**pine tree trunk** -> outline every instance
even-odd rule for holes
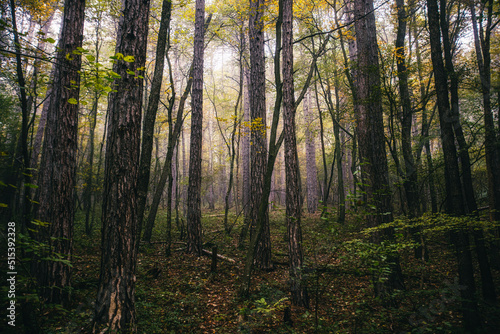
[[[48,227],[41,227],[39,234],[41,241],[48,245],[48,253],[46,257],[55,257],[54,253],[60,253],[65,261],[72,261],[72,252],[74,213],[74,190],[76,183],[76,178],[78,118],[78,103],[72,103],[79,100],[79,91],[81,55],[72,53],[82,46],[83,36],[85,1],[81,0],[75,1],[66,0],[64,8],[64,13],[61,34],[58,46],[60,49],[58,53],[54,70],[54,80],[47,115],[47,124],[44,137],[39,178],[40,195],[37,216],[40,221],[49,223]],[[50,303],[66,303],[69,299],[69,292],[71,273],[70,265],[62,261],[43,260],[36,270],[36,274],[42,297]]]
[[[149,1],[139,0],[125,0],[122,5],[122,13],[118,28],[116,53],[134,57],[134,61],[128,62],[118,58],[112,70],[121,76],[114,81],[116,92],[109,93],[108,124],[106,147],[105,171],[102,214],[101,269],[93,322],[93,332],[99,332],[104,327],[111,332],[134,332],[136,327],[135,292],[137,249],[138,236],[137,231],[137,189],[143,92],[143,79],[137,76],[142,74],[141,68],[145,67],[148,29]],[[131,70],[136,75],[130,75]]]
[[[302,271],[303,267],[302,239],[301,224],[301,215],[302,207],[300,173],[297,149],[295,125],[295,106],[293,72],[293,0],[280,0],[280,4],[283,8],[283,46],[282,50],[283,94],[283,110],[286,178],[286,217],[288,229],[288,237],[290,286],[293,304],[305,307],[309,307],[309,299]]]
[[[204,34],[205,0],[196,0],[195,27],[193,64],[193,84],[191,96],[192,100],[191,127],[190,155],[188,195],[187,202],[188,209],[187,216],[187,252],[199,256],[202,254],[202,237],[201,214],[201,173],[202,151],[203,104],[203,75],[204,53]]]
[[[251,236],[253,235],[257,221],[260,206],[263,195],[264,180],[266,172],[267,160],[266,111],[265,84],[264,30],[263,22],[264,0],[251,0],[250,5],[249,37],[250,57],[250,93],[251,145],[250,149],[251,161],[251,177],[250,181],[251,191],[251,212],[250,216]],[[269,218],[267,212],[263,221],[263,232],[258,242],[255,258],[255,262],[257,266],[263,269],[267,269],[272,267],[271,258],[271,252]]]
[[[362,176],[366,197],[368,226],[374,227],[392,221],[392,214],[391,193],[389,187],[389,175],[386,155],[381,92],[381,87],[375,21],[372,0],[355,0],[354,5],[356,38],[358,67],[355,78],[357,98],[355,108]],[[388,260],[394,263],[384,282],[378,280],[375,284],[375,292],[378,296],[388,298],[394,289],[400,289],[404,287],[398,258]],[[391,230],[388,229],[375,235],[373,241],[379,244],[383,239],[391,237]]]

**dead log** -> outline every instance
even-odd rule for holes
[[[220,254],[217,254],[217,258],[218,258],[225,261],[236,264],[237,261],[233,259]],[[214,254],[211,251],[204,249],[203,248],[202,253],[211,257]]]

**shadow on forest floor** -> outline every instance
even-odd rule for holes
[[[303,238],[310,303],[310,309],[291,307],[287,292],[288,264],[285,219],[282,210],[271,211],[271,224],[274,270],[269,272],[255,271],[252,283],[252,294],[248,301],[239,300],[236,295],[239,276],[243,269],[245,252],[237,249],[239,222],[230,237],[224,234],[222,227],[223,216],[218,212],[205,213],[203,221],[204,241],[218,246],[218,253],[237,261],[234,263],[219,259],[216,274],[210,274],[211,259],[205,256],[198,258],[184,254],[182,243],[173,243],[172,256],[166,257],[162,242],[163,218],[160,213],[155,231],[156,243],[149,245],[141,244],[137,268],[136,305],[139,333],[409,333],[460,333],[459,292],[452,249],[442,237],[429,238],[430,261],[424,262],[415,259],[411,248],[403,248],[399,250],[407,290],[393,296],[399,307],[387,308],[374,298],[371,283],[373,270],[368,262],[362,260],[362,252],[349,253],[348,241],[357,240],[359,234],[352,232],[362,221],[354,216],[348,217],[346,225],[340,226],[327,219],[321,219],[318,214],[304,216],[302,222]],[[44,307],[39,322],[46,333],[88,333],[99,276],[99,240],[86,238],[77,228],[73,282],[73,304],[70,309]],[[287,308],[291,310],[292,326],[282,321]],[[495,315],[495,310],[485,308],[484,314]],[[497,284],[500,276],[498,270],[495,274]],[[174,228],[174,242],[178,236]]]

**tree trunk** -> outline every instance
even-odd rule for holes
[[[485,32],[481,31],[483,37],[480,42],[474,4],[470,4],[476,54],[481,82],[481,86],[483,98],[483,104],[485,131],[485,146],[486,162],[488,174],[488,193],[490,217],[491,221],[500,221],[500,168],[500,151],[499,144],[500,140],[496,134],[491,105],[491,76],[490,39],[492,20],[492,11],[493,1],[487,1],[487,22]],[[485,248],[483,232],[479,230],[475,230],[474,235],[476,242],[476,249],[481,270],[483,298],[492,303],[496,303],[496,294],[489,263]]]
[[[93,332],[99,332],[104,327],[111,332],[133,332],[136,327],[135,292],[137,249],[137,187],[140,146],[141,117],[143,94],[143,82],[141,69],[145,67],[148,30],[149,0],[125,0],[122,4],[122,13],[118,27],[116,53],[134,57],[134,61],[128,62],[122,59],[117,59],[112,70],[121,76],[114,81],[116,91],[109,94],[108,115],[108,125],[106,147],[105,172],[102,211],[102,231],[100,276],[93,322]],[[128,74],[132,72],[136,75]]]
[[[48,254],[43,255],[50,258],[57,256],[53,253],[59,253],[65,261],[72,261],[72,250],[74,215],[74,190],[76,183],[76,162],[78,123],[78,108],[81,56],[72,52],[82,46],[83,36],[85,1],[81,0],[75,1],[66,0],[64,8],[64,13],[58,53],[54,70],[54,80],[47,115],[47,124],[44,137],[39,178],[40,195],[37,216],[40,221],[50,223],[45,227],[41,227],[40,232],[41,241],[48,245]],[[62,261],[43,260],[36,270],[36,274],[42,297],[50,303],[66,303],[69,299],[69,292],[71,273],[71,267],[66,263]]]
[[[454,121],[451,112],[448,97],[448,91],[447,78],[443,62],[440,38],[441,38],[439,20],[439,14],[437,0],[427,0],[428,16],[428,23],[430,35],[431,53],[437,97],[438,110],[439,114],[445,167],[446,201],[446,212],[450,214],[460,216],[465,214],[465,203],[462,196],[462,190],[459,171],[453,126]],[[473,331],[477,329],[480,325],[480,318],[478,312],[475,296],[475,286],[471,252],[469,248],[469,238],[467,233],[462,231],[452,231],[450,237],[455,246],[458,263],[459,283],[465,287],[461,292],[463,317],[466,330]]]
[[[302,272],[303,262],[302,244],[301,219],[302,204],[300,174],[296,140],[295,121],[295,116],[296,110],[295,106],[293,72],[293,0],[280,0],[280,6],[282,6],[283,16],[283,45],[282,49],[283,95],[283,110],[286,178],[286,217],[288,229],[288,237],[290,286],[292,299],[292,304],[309,308],[309,300],[307,290]]]
[[[172,4],[172,0],[163,0],[161,18],[157,41],[155,61],[155,66],[147,108],[143,122],[141,151],[137,189],[138,195],[138,230],[137,235],[141,236],[142,225],[146,203],[147,196],[149,185],[153,144],[153,138],[155,122],[159,103],[163,76],[166,48],[170,30],[170,23]],[[175,100],[175,89],[171,88],[173,93],[170,100]]]
[[[244,209],[244,216],[249,218],[251,205],[250,204],[251,199],[250,194],[250,112],[249,93],[250,95],[249,86],[249,74],[248,67],[245,66],[245,71],[244,75],[245,77],[244,100],[244,108],[243,125],[241,130],[242,134],[241,141],[242,141],[241,148],[242,146],[241,157],[242,181],[243,185],[242,190],[242,205]]]
[[[318,184],[316,160],[316,154],[315,135],[312,123],[314,119],[312,112],[310,110],[311,105],[310,100],[310,94],[308,93],[305,98],[303,104],[303,111],[306,124],[305,123],[306,155],[307,193],[307,208],[309,213],[315,213],[318,207]]]
[[[381,87],[375,21],[372,0],[355,0],[354,5],[358,68],[355,77],[357,98],[355,108],[362,176],[365,185],[367,217],[368,226],[374,227],[393,221],[392,212],[391,195],[389,187],[389,177],[386,154],[381,93]],[[379,279],[375,284],[375,292],[377,296],[389,298],[393,290],[404,288],[400,265],[397,257],[388,260],[392,262],[391,271],[382,283]],[[376,233],[373,241],[379,243],[385,238],[390,238],[392,233],[391,229],[387,229],[383,232]]]
[[[250,148],[251,162],[251,177],[250,182],[251,192],[251,213],[250,215],[251,237],[255,231],[260,206],[263,194],[264,178],[266,173],[267,161],[266,109],[265,84],[264,30],[263,14],[265,5],[263,0],[250,0],[250,7],[249,36],[250,58],[250,96],[251,140],[252,144]],[[272,268],[269,220],[267,212],[263,219],[263,232],[258,242],[255,260],[257,266],[263,269],[267,269]]]
[[[204,34],[205,0],[196,0],[195,27],[193,64],[193,84],[191,96],[192,98],[192,107],[191,130],[190,153],[189,178],[187,205],[188,206],[187,221],[187,252],[198,256],[202,256],[202,237],[201,214],[201,174],[202,152],[203,103],[203,75],[204,53]]]
[[[340,133],[340,124],[341,118],[339,89],[340,83],[337,68],[334,73],[334,83],[336,103],[336,117],[334,121],[335,150],[336,154],[335,158],[337,167],[338,193],[338,209],[337,220],[339,224],[344,224],[346,212],[345,203],[344,175],[342,163],[342,149]]]
[[[403,185],[406,197],[408,209],[409,218],[419,217],[420,213],[420,208],[418,188],[418,175],[412,151],[412,141],[411,134],[413,115],[408,84],[408,74],[406,66],[406,56],[405,45],[407,14],[404,5],[404,0],[396,0],[397,7],[398,25],[396,43],[396,54],[398,81],[402,112],[400,119],[401,121],[401,145],[405,167],[405,171]]]

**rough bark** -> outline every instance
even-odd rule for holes
[[[116,91],[109,94],[108,118],[102,211],[101,262],[100,275],[93,322],[93,332],[99,332],[103,327],[110,332],[134,332],[136,327],[135,292],[137,249],[137,186],[140,151],[140,139],[143,93],[143,79],[139,77],[142,73],[139,69],[145,67],[148,30],[149,0],[124,0],[122,7],[117,36],[116,53],[134,57],[134,61],[116,60],[112,70],[121,76],[114,81]],[[135,75],[128,74],[131,70]]]
[[[40,190],[39,203],[36,215],[39,221],[49,223],[46,227],[40,226],[39,236],[48,246],[48,252],[45,257],[55,257],[54,253],[62,254],[62,259],[72,261],[72,250],[74,215],[74,190],[76,182],[76,162],[78,123],[78,103],[69,103],[79,99],[79,90],[81,59],[77,49],[82,46],[83,36],[85,1],[81,0],[75,1],[66,0],[64,7],[64,13],[54,73],[54,80],[47,115],[47,124],[44,137],[38,185]],[[69,291],[71,275],[71,267],[66,262],[43,260],[36,270],[36,274],[42,297],[50,303],[66,303],[69,299]]]
[[[354,5],[355,25],[357,49],[357,58],[358,66],[355,79],[357,99],[355,101],[355,109],[361,169],[366,199],[367,220],[368,226],[372,227],[391,222],[393,218],[392,214],[391,193],[389,187],[389,177],[386,153],[381,94],[381,86],[376,31],[372,0],[355,0]],[[389,297],[393,290],[404,288],[400,265],[398,258],[393,258],[388,260],[393,264],[386,278],[382,283],[379,279],[375,283],[375,295],[382,297]],[[391,230],[387,229],[374,236],[373,241],[378,242],[391,237]]]
[[[290,287],[293,304],[305,307],[309,307],[309,299],[302,271],[303,263],[301,222],[301,215],[302,207],[300,173],[296,139],[295,120],[295,105],[293,71],[293,0],[281,0],[279,4],[283,6],[283,44],[282,48],[283,96],[283,118],[284,134],[286,181],[286,215],[288,234],[288,238]]]
[[[460,216],[465,214],[465,204],[462,194],[462,190],[458,164],[453,125],[455,121],[451,112],[448,95],[447,77],[442,57],[441,38],[437,0],[427,0],[428,18],[428,24],[430,36],[431,52],[439,115],[445,167],[446,205],[446,212],[450,214]],[[475,286],[471,253],[469,247],[469,238],[467,233],[462,231],[454,231],[449,234],[452,242],[455,246],[458,263],[459,283],[465,287],[461,290],[462,304],[462,311],[466,330],[473,331],[480,326],[480,322],[475,295]]]
[[[153,144],[153,138],[156,116],[160,99],[160,95],[162,83],[165,60],[165,56],[170,28],[170,23],[172,4],[172,0],[163,0],[161,18],[157,41],[154,71],[148,103],[143,122],[141,151],[137,189],[138,193],[138,235],[141,236],[142,225],[149,185]],[[170,99],[175,100],[175,92]],[[176,90],[172,89],[173,93]]]
[[[263,20],[264,8],[264,0],[250,0],[249,36],[250,58],[250,107],[251,145],[250,149],[251,163],[250,173],[251,173],[250,185],[251,191],[250,233],[251,237],[255,231],[262,197],[267,164],[267,144],[265,82],[264,32],[264,24]],[[271,257],[270,231],[268,213],[263,218],[263,232],[258,242],[255,260],[257,266],[263,269],[267,269],[272,268]]]
[[[193,65],[193,84],[191,96],[192,100],[191,127],[190,155],[188,195],[187,202],[188,209],[187,216],[187,252],[198,256],[202,256],[202,237],[201,214],[201,173],[202,151],[203,103],[203,75],[204,53],[204,34],[205,0],[196,0],[195,27]]]

